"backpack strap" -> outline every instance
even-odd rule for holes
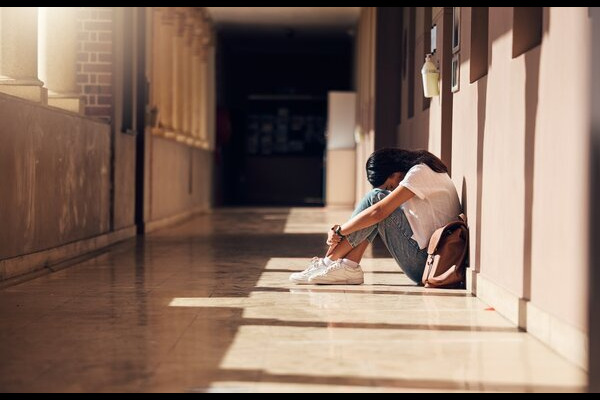
[[[430,239],[428,249],[427,251],[430,255],[436,252],[438,246],[441,238],[445,231],[451,229],[458,227],[460,227],[468,231],[466,223],[460,220],[451,222],[446,225],[442,227],[437,229],[432,235]]]

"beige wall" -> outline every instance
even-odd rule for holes
[[[356,119],[357,123],[355,134],[357,139],[356,152],[356,202],[360,201],[371,188],[366,178],[365,164],[369,156],[374,151],[374,111],[375,69],[376,7],[362,7],[358,27],[358,33],[356,41],[357,64],[356,69]]]
[[[590,119],[588,109],[590,69],[590,23],[586,8],[544,8],[542,43],[517,57],[512,57],[513,35],[513,9],[509,7],[489,8],[488,74],[470,84],[471,8],[461,7],[460,90],[451,95],[451,175],[468,216],[471,231],[470,266],[482,280],[479,289],[494,292],[484,298],[516,322],[580,365],[584,365],[587,327],[587,178],[587,145]],[[402,81],[401,123],[398,128],[398,146],[410,148],[426,147],[439,156],[443,150],[440,130],[445,124],[442,117],[444,80],[449,74],[442,61],[442,96],[433,99],[429,110],[422,111],[422,85],[419,74],[415,74],[415,117],[407,119],[408,90],[407,76]],[[423,61],[423,8],[416,8],[415,72],[419,71]],[[441,8],[434,9],[433,20],[438,19],[438,57],[442,55],[450,30],[444,30]],[[405,25],[410,11],[405,8]]]
[[[453,179],[464,199],[472,231],[471,264],[487,278],[520,298],[531,299],[532,304],[578,329],[585,330],[586,306],[585,286],[586,272],[585,250],[587,209],[586,202],[587,163],[585,146],[588,126],[586,77],[588,73],[589,28],[586,8],[549,8],[544,11],[544,32],[542,45],[512,59],[512,8],[491,8],[490,21],[489,75],[469,85],[470,10],[464,7],[462,32],[460,91],[454,95],[453,116]]]
[[[451,22],[451,15],[450,11],[451,7],[434,8],[433,15],[433,22],[437,27],[437,48],[433,58],[438,65],[440,72],[440,95],[431,99],[429,114],[429,120],[428,149],[442,159],[450,169],[451,165],[450,147],[451,129],[452,107],[453,96],[450,91],[450,73],[449,75],[451,56],[450,42]],[[423,57],[415,57],[416,66],[415,69],[415,96],[422,97],[422,83],[420,83],[420,71],[424,61]],[[415,113],[421,111],[415,107]]]
[[[32,253],[107,232],[109,228],[109,175],[110,129],[109,125],[70,113],[0,94],[0,186],[0,218],[2,225],[0,232],[0,260]],[[0,274],[0,279],[8,278]]]
[[[435,97],[430,100],[429,107],[425,107],[421,76],[421,71],[424,61],[425,50],[430,51],[430,40],[425,34],[425,9],[419,6],[415,11],[414,28],[410,21],[410,8],[405,8],[403,19],[404,31],[403,35],[409,35],[409,29],[415,29],[415,50],[413,70],[412,76],[407,64],[402,77],[401,118],[401,122],[397,130],[398,136],[397,143],[399,147],[410,149],[427,149],[444,160],[448,166],[451,166],[451,142],[447,140],[451,138],[452,97],[449,86],[450,53],[448,35],[450,28],[451,15],[447,7],[434,7],[432,13],[432,23],[437,25],[437,48],[432,61],[440,68],[440,96]],[[414,79],[414,116],[409,118],[409,79]],[[408,59],[404,63],[408,64]]]
[[[525,168],[525,133],[526,118],[532,118],[526,112],[533,113],[530,109],[526,110],[525,79],[526,75],[524,58],[527,54],[512,60],[512,8],[507,8],[492,9],[489,22],[491,64],[488,72],[483,145],[481,227],[481,273],[520,298],[524,294],[523,281],[524,248],[525,228],[530,222],[525,222],[525,176],[528,172]],[[461,129],[456,125],[454,132],[458,135]],[[539,46],[530,51],[539,54]],[[510,224],[506,221],[510,215]]]
[[[326,178],[326,206],[342,206],[353,207],[356,201],[355,175],[356,171],[356,151],[353,147],[352,149],[337,149],[327,150],[326,159],[327,159]]]
[[[356,108],[356,94],[352,92],[328,92],[327,139],[325,194],[326,205],[347,206],[354,206],[356,199],[356,156],[354,131],[356,118],[355,112]]]
[[[153,8],[133,9],[132,20],[127,20],[123,8],[116,8],[113,36],[122,38],[132,34],[134,53],[124,48],[123,41],[116,41],[114,52],[114,113],[111,125],[9,96],[0,95],[0,220],[3,224],[0,234],[0,280],[27,273],[135,235],[135,184],[136,136],[121,131],[125,96],[132,96],[133,130],[142,131],[146,121],[138,121],[137,109],[138,77],[145,72],[147,77],[153,77],[152,61],[160,56],[152,52]],[[215,121],[213,30],[209,20],[199,20],[201,11],[195,9],[176,9],[184,14],[194,15],[206,40],[194,42],[206,46],[193,53],[201,57],[209,74],[201,84],[205,100],[201,111],[197,103],[193,112],[204,115],[202,137],[196,132],[170,132],[169,139],[149,134],[152,127],[146,127],[145,155],[144,219],[156,228],[197,210],[206,210],[210,207]],[[124,92],[125,57],[131,57],[133,77],[133,94]],[[147,35],[137,35],[138,20],[145,12],[148,17]],[[140,64],[140,59],[146,44],[146,66]]]
[[[123,119],[122,113],[124,97],[124,71],[121,65],[117,64],[117,68],[114,68],[113,113],[114,141],[114,188],[113,199],[114,215],[113,228],[117,229],[134,226],[135,200],[135,165],[136,151],[135,136],[125,133],[121,130]],[[123,7],[117,7],[114,13],[114,37],[123,37],[131,32],[132,28],[124,20]],[[126,55],[122,40],[116,40],[113,48],[115,59],[121,61],[126,56],[132,57],[131,53]],[[141,51],[141,39],[136,34],[132,38],[134,51]],[[137,62],[137,54],[134,54],[131,68],[137,73],[139,69]],[[134,26],[138,24],[137,17],[137,8],[134,8],[133,17]],[[137,83],[134,78],[133,86],[135,94]],[[133,111],[135,115],[135,100],[134,100]]]
[[[425,46],[429,49],[430,43],[425,43],[424,26],[424,7],[418,7],[415,11],[415,24],[416,30],[415,37],[416,41],[415,46],[414,69],[415,73],[411,78],[415,80],[414,113],[413,118],[408,119],[408,100],[409,98],[408,71],[402,75],[401,86],[401,109],[399,110],[401,117],[401,122],[398,128],[398,136],[397,143],[399,147],[407,149],[425,149],[429,148],[429,124],[430,118],[429,107],[424,109],[425,100],[423,96],[422,84],[420,83],[421,75],[420,71],[424,61],[423,55]],[[406,8],[403,14],[403,35],[406,34],[409,24],[409,15]],[[436,108],[440,109],[440,98],[436,98],[429,104]],[[407,70],[408,60],[402,60]]]
[[[150,147],[152,151],[149,155],[150,163],[150,181],[149,185],[150,197],[147,205],[149,212],[148,222],[174,217],[188,212],[202,210],[207,211],[210,207],[210,199],[212,180],[212,152],[184,145],[171,140],[152,135]]]
[[[147,44],[146,77],[150,84],[150,103],[158,109],[158,120],[155,125],[146,127],[145,142],[145,187],[144,218],[147,229],[152,230],[198,211],[208,211],[211,205],[216,110],[215,85],[215,57],[214,34],[212,23],[205,10],[190,8],[163,7],[146,9],[147,37],[151,38]],[[174,34],[176,30],[172,27],[177,27],[186,33],[187,40],[182,48],[188,63],[177,71],[185,73],[184,81],[195,87],[176,85],[171,69],[172,64],[164,61],[172,58]],[[173,101],[180,101],[187,107],[184,113],[173,108]],[[174,115],[180,118],[179,126],[171,126]]]
[[[586,8],[568,8],[552,7],[549,13],[549,24],[541,51],[538,104],[535,132],[535,153],[533,191],[532,236],[532,273],[531,298],[533,303],[580,329],[587,330],[587,298],[586,294],[587,264],[587,229],[588,215],[587,192],[588,172],[589,92],[590,68],[590,26]]]
[[[600,298],[598,294],[600,289],[600,258],[594,246],[600,241],[600,210],[595,205],[600,202],[600,82],[596,79],[591,81],[590,111],[591,115],[590,160],[590,183],[589,204],[590,216],[589,220],[590,234],[588,241],[588,247],[594,247],[588,249],[589,259],[589,267],[588,286],[590,302],[588,311],[589,321],[589,378],[588,392],[600,392],[600,315],[597,311],[600,307]],[[591,40],[597,42],[600,38],[600,7],[591,7],[590,12],[592,31]],[[597,71],[600,67],[600,47],[594,45],[591,52],[591,69]]]
[[[452,176],[469,223],[471,240],[470,253],[470,267],[478,271],[481,263],[481,231],[480,227],[481,215],[481,190],[480,192],[482,174],[481,173],[483,158],[483,143],[485,127],[487,75],[472,84],[469,84],[469,70],[471,22],[471,9],[466,7],[461,10],[462,25],[461,56],[463,60],[460,70],[460,89],[453,98],[453,144],[452,148],[453,160],[453,171]]]

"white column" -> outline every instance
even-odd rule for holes
[[[326,169],[326,196],[327,205],[347,206],[353,207],[355,203],[356,181],[356,157],[354,131],[356,120],[355,114],[356,110],[356,94],[352,92],[336,92],[328,92],[327,132]]]
[[[151,96],[150,100],[151,104],[151,109],[156,120],[153,120],[151,126],[153,132],[161,132],[157,127],[159,121],[157,113],[162,109],[161,93],[161,89],[160,85],[162,73],[161,67],[162,51],[161,45],[162,37],[164,34],[162,27],[160,7],[152,7],[151,12],[152,28],[151,51]]]
[[[204,119],[203,132],[204,147],[213,151],[215,143],[216,102],[215,52],[215,35],[213,25],[210,19],[206,18],[205,23],[204,46],[203,85],[203,115]]]
[[[161,9],[161,26],[159,39],[159,52],[158,56],[160,73],[159,77],[160,95],[160,103],[158,111],[159,120],[159,124],[166,132],[173,131],[173,125],[173,54],[174,22],[174,9],[171,7],[165,7]]]
[[[208,49],[206,45],[206,39],[204,34],[200,61],[199,76],[199,86],[200,90],[199,95],[199,117],[200,127],[199,131],[200,139],[204,148],[207,148],[207,131],[208,127],[207,122],[207,76],[207,63]]]
[[[213,32],[211,32],[211,37],[208,49],[207,66],[207,107],[206,115],[207,121],[207,131],[208,149],[214,150],[215,146],[216,132],[216,85],[215,62],[216,56]]]
[[[194,145],[198,147],[202,144],[199,138],[200,134],[200,95],[201,89],[200,74],[202,47],[202,24],[201,15],[197,15],[195,21],[192,60],[192,107],[191,111],[192,115],[192,134],[195,139]]]
[[[208,16],[203,13],[201,27],[201,37],[198,50],[199,54],[198,83],[198,103],[197,107],[198,113],[198,139],[197,143],[204,149],[212,149],[214,145],[214,135],[216,111],[215,108],[215,81],[214,66],[215,60],[214,37],[212,24]]]
[[[37,72],[38,68],[37,61],[37,39],[38,7],[1,7],[0,12],[0,92],[5,93],[38,102],[46,102],[46,91],[43,87],[43,82],[38,79]]]
[[[76,76],[77,34],[77,7],[39,7],[39,33],[38,37],[39,53],[39,69],[40,77],[48,91],[48,105],[83,114],[83,102],[77,87]]]
[[[190,10],[186,16],[184,36],[183,61],[183,110],[182,129],[186,135],[192,136],[192,106],[193,84],[193,64],[192,66],[193,56],[194,22]]]
[[[184,12],[181,8],[177,8],[175,18],[175,23],[172,50],[172,62],[173,66],[172,85],[173,100],[172,103],[172,126],[177,134],[181,134],[183,127],[183,85],[185,85],[183,78],[183,62],[184,32],[185,28],[184,19],[185,17]]]

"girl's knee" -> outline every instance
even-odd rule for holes
[[[357,205],[352,215],[352,217],[356,216],[357,214],[381,200],[386,196],[387,196],[388,192],[380,189],[375,188],[367,193]]]
[[[367,193],[367,197],[369,201],[370,205],[376,203],[381,200],[387,196],[389,192],[378,188],[376,188],[371,190],[371,191]]]

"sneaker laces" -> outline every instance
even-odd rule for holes
[[[308,267],[305,271],[307,271],[305,272],[311,271],[319,267],[321,263],[320,262],[320,258],[316,256],[312,258]]]
[[[341,260],[337,260],[335,261],[334,261],[322,272],[318,275],[325,275],[335,270],[343,268],[344,266]]]

